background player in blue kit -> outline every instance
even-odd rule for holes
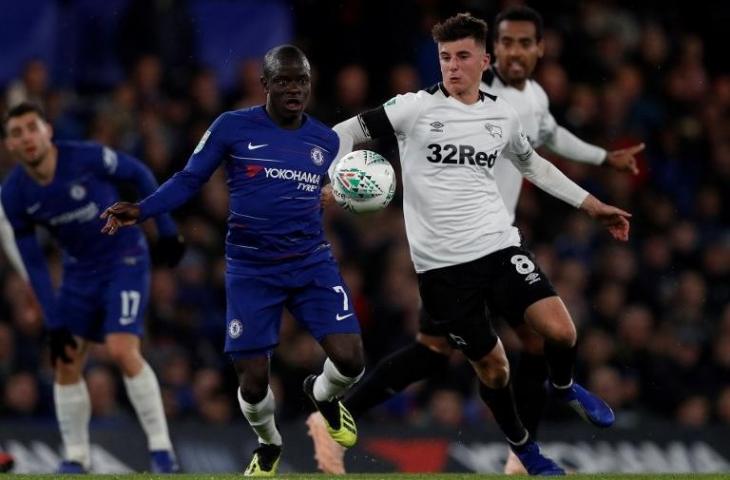
[[[107,209],[105,232],[112,234],[121,226],[131,225],[180,206],[196,192],[222,162],[226,166],[230,196],[226,257],[227,330],[225,351],[231,356],[239,378],[239,402],[243,413],[258,436],[260,443],[246,471],[246,475],[266,476],[275,474],[281,453],[282,440],[274,421],[275,400],[269,385],[269,357],[277,344],[282,311],[285,305],[320,343],[328,356],[322,374],[308,377],[303,387],[322,414],[334,439],[344,446],[353,446],[357,437],[354,421],[338,399],[363,374],[364,362],[359,325],[346,287],[323,233],[320,194],[324,178],[340,151],[350,152],[351,145],[342,144],[334,131],[304,113],[311,89],[310,65],[306,57],[296,46],[280,46],[269,51],[264,58],[262,82],[267,95],[266,105],[222,114],[204,135],[183,171],[177,173],[154,193],[138,204],[120,202]]]
[[[4,122],[5,144],[8,150],[20,163],[9,175],[2,189],[2,204],[14,231],[18,248],[32,285],[43,311],[49,336],[52,362],[55,371],[54,388],[55,407],[65,450],[65,458],[59,468],[59,473],[84,473],[90,466],[88,425],[91,409],[89,394],[82,375],[89,341],[104,343],[111,358],[122,372],[127,393],[147,436],[153,471],[170,472],[177,470],[156,376],[141,354],[140,343],[150,280],[150,265],[147,243],[139,227],[127,230],[120,236],[111,238],[99,232],[103,222],[99,218],[100,209],[118,199],[117,184],[132,183],[145,196],[158,186],[148,168],[135,159],[94,143],[52,142],[52,129],[39,108],[29,103],[23,103],[9,110]],[[35,235],[35,226],[45,227],[63,250],[63,280],[58,292],[54,292],[44,257]],[[156,219],[160,243],[167,262],[172,266],[181,258],[184,247],[171,218],[164,214]]]

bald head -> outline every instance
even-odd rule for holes
[[[270,49],[265,55],[263,62],[263,75],[265,79],[269,79],[285,65],[294,65],[301,64],[308,73],[310,70],[310,64],[305,54],[297,47],[293,45],[282,45]]]

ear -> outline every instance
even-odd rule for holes
[[[267,79],[262,75],[260,78],[260,82],[264,90],[268,95],[269,92],[269,87]]]
[[[482,69],[481,67],[482,72],[488,69],[491,62],[491,57],[489,53],[485,52],[482,59]]]
[[[545,40],[541,39],[537,42],[538,56],[538,58],[542,58],[544,54],[545,46],[544,41]]]

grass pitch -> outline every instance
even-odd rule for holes
[[[384,473],[382,474],[348,474],[343,476],[319,474],[286,474],[278,475],[274,478],[282,480],[328,480],[332,479],[347,480],[475,480],[481,479],[492,480],[497,478],[510,479],[525,479],[534,477],[520,476],[510,476],[491,474],[445,474],[440,473],[428,474],[412,474]],[[242,473],[238,474],[182,474],[174,475],[134,474],[122,475],[116,474],[64,475],[62,480],[235,480],[243,479]],[[730,472],[723,474],[699,474],[695,473],[679,474],[574,474],[568,476],[569,480],[701,480],[730,480]],[[59,476],[51,474],[45,475],[9,475],[5,477],[0,473],[0,479],[39,480],[48,480]]]

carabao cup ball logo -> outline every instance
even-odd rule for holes
[[[367,172],[353,166],[352,168],[344,169],[337,172],[337,177],[343,188],[343,192],[352,198],[359,199],[363,199],[372,198],[381,195],[383,192],[380,187]]]
[[[313,147],[310,153],[310,156],[312,160],[315,165],[320,166],[323,164],[324,160],[324,155],[322,150],[318,147]]]
[[[243,327],[241,321],[237,319],[233,319],[229,324],[228,329],[228,333],[230,337],[234,339],[239,337],[242,333]]]

